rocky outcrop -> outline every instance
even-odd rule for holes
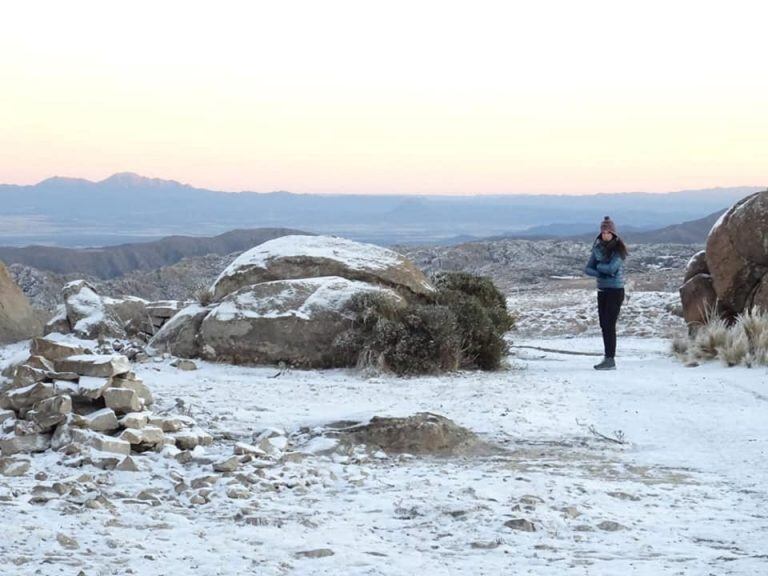
[[[368,422],[355,425],[346,424],[343,428],[334,430],[332,427],[326,430],[325,435],[332,438],[337,438],[343,443],[349,445],[364,445],[371,450],[382,450],[387,454],[398,454],[405,453],[416,455],[451,456],[493,450],[485,444],[471,431],[440,415],[426,412],[422,412],[408,417],[374,417]]]
[[[396,290],[409,292],[415,295],[428,296],[434,292],[434,288],[419,269],[403,256],[395,252],[378,246],[356,242],[336,237],[293,235],[280,238],[266,242],[242,254],[226,268],[211,287],[212,300],[218,301],[244,287],[269,281],[336,276],[389,287]]]
[[[42,334],[42,325],[28,301],[11,277],[4,264],[0,261],[0,345],[27,339]]]
[[[211,303],[188,306],[171,319],[149,343],[151,348],[187,358],[200,357],[210,360],[244,364],[284,363],[302,367],[326,367],[342,365],[345,360],[333,356],[331,343],[353,322],[349,304],[356,295],[374,293],[391,300],[395,305],[404,304],[410,299],[427,298],[435,289],[412,263],[394,252],[375,246],[337,238],[317,236],[287,236],[263,244],[238,257],[218,278],[209,291]]]
[[[151,302],[136,297],[114,298],[101,296],[91,284],[83,280],[76,280],[65,285],[62,291],[64,304],[46,326],[45,333],[72,333],[80,338],[98,340],[133,338],[146,342],[160,329],[182,308],[189,303],[170,300]]]
[[[726,211],[713,227],[708,238],[705,252],[696,254],[687,265],[684,285],[679,289],[685,318],[692,329],[705,320],[705,311],[711,311],[730,319],[746,310],[756,307],[768,310],[768,190],[747,196]]]

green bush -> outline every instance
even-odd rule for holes
[[[462,367],[467,368],[476,367],[486,370],[498,369],[506,349],[502,334],[513,327],[514,321],[507,311],[505,299],[490,280],[462,273],[445,273],[434,278],[438,292],[430,303],[399,303],[383,295],[367,293],[356,296],[350,304],[354,319],[352,327],[335,340],[334,349],[338,364],[355,365],[362,368],[373,367],[403,375],[446,372]]]

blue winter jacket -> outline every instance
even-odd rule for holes
[[[618,252],[614,251],[610,258],[607,257],[598,238],[595,242],[592,249],[591,255],[584,271],[588,275],[597,278],[597,289],[603,289],[609,288],[616,289],[624,288],[624,262]]]

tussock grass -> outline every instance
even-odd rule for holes
[[[687,339],[678,337],[672,341],[672,352],[682,360],[709,360],[718,359],[728,366],[744,365],[749,366],[768,366],[768,312],[756,307],[742,313],[730,324],[712,311],[708,312],[705,323],[698,328],[693,336]]]

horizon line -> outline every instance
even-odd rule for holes
[[[418,198],[440,197],[461,198],[526,196],[563,196],[567,197],[576,196],[605,196],[638,194],[657,195],[714,190],[726,190],[746,188],[759,188],[768,189],[765,185],[744,184],[738,185],[717,185],[706,188],[685,188],[673,190],[656,191],[638,190],[619,192],[577,192],[573,193],[553,192],[465,193],[419,193],[397,192],[296,192],[283,189],[266,191],[259,191],[246,189],[232,190],[216,189],[201,187],[174,179],[143,175],[133,171],[119,171],[99,180],[92,180],[82,177],[78,177],[55,175],[45,178],[34,183],[15,183],[1,182],[0,186],[35,187],[50,181],[59,180],[81,181],[90,184],[96,185],[105,183],[118,177],[125,177],[145,181],[154,181],[164,184],[173,184],[195,190],[226,194],[285,194],[319,196],[404,196]]]

